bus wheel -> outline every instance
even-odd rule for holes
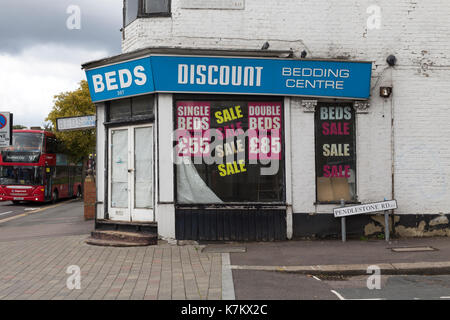
[[[58,200],[58,192],[55,190],[54,189],[52,196],[52,203],[56,203]]]

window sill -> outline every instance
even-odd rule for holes
[[[170,13],[142,13],[137,16],[138,20],[140,18],[159,18],[157,17],[166,18],[171,18],[172,16],[172,14]]]
[[[285,208],[287,207],[286,203],[276,202],[263,202],[265,203],[260,202],[256,203],[257,202],[249,203],[241,203],[237,202],[235,203],[227,203],[205,204],[182,204],[178,203],[174,206],[178,209],[217,209],[250,208],[275,208],[273,207],[281,208]]]

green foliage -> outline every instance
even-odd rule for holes
[[[56,131],[56,124],[57,118],[90,115],[95,115],[96,110],[95,105],[91,100],[87,82],[84,80],[80,82],[80,86],[77,90],[69,92],[64,92],[54,96],[54,105],[46,120],[52,123],[45,126],[47,129],[51,129],[64,144],[67,152],[72,161],[79,161],[88,157],[89,154],[94,152],[95,148],[96,134],[94,129],[59,132]]]
[[[23,129],[27,129],[27,127],[23,125],[13,125],[13,129],[17,129],[18,130]]]

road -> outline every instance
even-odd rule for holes
[[[333,288],[333,292],[341,300],[369,299],[382,300],[450,300],[450,275],[430,276],[409,275],[407,276],[382,276],[380,289],[375,289],[369,290],[367,287],[367,277],[363,276],[339,279],[337,280],[323,280],[325,284]]]
[[[15,205],[10,202],[0,202],[0,242],[4,241],[23,240],[38,237],[61,236],[70,235],[89,234],[93,229],[93,221],[85,221],[82,212],[82,201],[78,199],[73,199],[69,200],[62,200],[55,204],[22,203]]]
[[[335,276],[331,277],[319,276],[310,276],[291,273],[269,272],[265,271],[233,270],[233,276],[236,299],[243,300],[366,300],[450,300],[450,275],[430,276],[407,275],[403,276],[381,276],[380,289],[368,289],[367,284],[368,276],[357,276],[351,277]]]
[[[1,202],[0,203],[0,221],[15,216],[22,214],[26,212],[32,211],[45,206],[45,204],[26,203],[20,204],[14,204],[10,201],[3,201]]]

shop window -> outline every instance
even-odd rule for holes
[[[260,101],[252,100],[175,100],[175,117],[176,141],[175,154],[177,158],[176,170],[177,186],[177,203],[182,204],[259,203],[285,203],[283,127],[283,106],[281,101],[273,100]]]
[[[109,114],[109,120],[112,121],[125,120],[131,118],[131,99],[119,99],[121,100],[113,101],[110,103]]]
[[[322,203],[338,203],[342,198],[347,202],[357,202],[356,189],[355,119],[353,107],[351,103],[319,103],[316,110],[315,116],[316,164],[316,180],[317,202]]]
[[[111,101],[109,104],[108,121],[111,122],[122,122],[144,120],[152,119],[154,114],[154,95],[146,95],[142,96]]]
[[[153,114],[153,107],[154,97],[152,96],[140,96],[131,99],[131,116],[134,118],[139,117],[143,117],[152,116]]]

